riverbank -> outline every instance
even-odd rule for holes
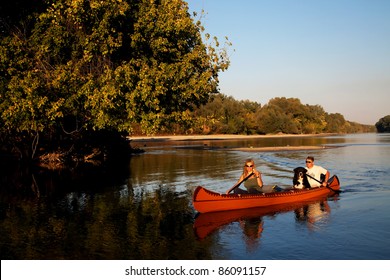
[[[254,139],[269,138],[288,138],[317,137],[331,136],[337,134],[279,134],[257,135],[243,135],[221,134],[216,135],[178,135],[156,136],[136,136],[128,137],[132,144],[140,145],[144,144],[144,148],[148,142],[158,143],[161,142],[168,142],[191,141],[221,141]],[[238,151],[251,151],[255,152],[266,151],[279,151],[302,150],[316,150],[320,149],[331,148],[326,146],[283,146],[261,147],[237,147],[233,148],[221,147],[210,147],[206,145],[201,145],[196,147],[192,146],[192,148],[213,149],[235,150]]]
[[[128,139],[132,141],[141,142],[147,142],[154,141],[152,142],[175,141],[185,141],[208,140],[241,140],[246,139],[267,138],[271,138],[294,137],[321,137],[325,136],[338,135],[329,133],[328,134],[324,133],[325,134],[278,134],[256,135],[244,135],[226,134],[204,135],[178,135],[156,136],[129,136]]]

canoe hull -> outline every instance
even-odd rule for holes
[[[217,193],[206,189],[202,187],[197,187],[193,196],[193,203],[195,210],[201,213],[235,210],[248,208],[263,207],[299,202],[330,195],[335,193],[335,191],[339,191],[340,186],[338,177],[335,175],[329,179],[328,183],[329,183],[328,187],[323,187],[308,189],[303,189],[299,190],[297,189],[281,192],[258,194],[229,194],[229,195]]]

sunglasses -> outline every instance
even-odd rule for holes
[[[249,168],[254,166],[252,165],[246,165],[246,167],[250,167]]]
[[[306,161],[306,163],[312,163],[312,161]]]

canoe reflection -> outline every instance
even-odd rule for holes
[[[306,222],[310,225],[312,225],[331,212],[326,197],[315,201],[309,201],[298,203],[284,205],[246,209],[230,211],[203,213],[197,216],[194,223],[194,231],[197,238],[202,239],[206,237],[223,226],[227,225],[234,222],[239,222],[243,232],[249,240],[260,239],[264,225],[263,216],[273,216],[280,213],[284,213],[294,211],[296,219],[299,223]]]

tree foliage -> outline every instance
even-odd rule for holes
[[[373,126],[367,126],[352,122],[346,121],[342,115],[338,113],[332,114],[327,113],[320,105],[303,105],[298,98],[291,98],[279,97],[271,99],[268,103],[263,106],[256,102],[247,101],[238,101],[231,97],[226,96],[222,94],[217,94],[205,105],[195,111],[194,117],[197,121],[192,132],[208,134],[217,133],[242,134],[275,134],[279,133],[288,134],[349,133],[373,131]],[[180,131],[184,133],[188,131]]]
[[[381,133],[390,132],[390,115],[387,115],[382,118],[375,124],[377,131]]]
[[[289,133],[298,134],[331,132],[340,133],[372,131],[372,127],[346,121],[341,114],[327,114],[320,105],[303,105],[298,98],[275,97],[263,106],[248,100],[240,101],[218,93],[218,74],[230,66],[227,51],[229,42],[221,46],[218,40],[205,33],[201,22],[189,14],[187,3],[182,0],[53,0],[29,1],[17,0],[0,6],[0,149],[17,151],[22,157],[29,158],[51,151],[60,151],[64,154],[70,154],[74,151],[102,155],[123,149],[123,137],[131,134],[208,133],[250,134]]]
[[[256,126],[257,126],[255,117],[256,115],[256,111],[260,108],[260,104],[248,100],[242,101],[238,101],[231,97],[221,94],[215,94],[210,98],[209,102],[198,109],[192,114],[194,121],[190,133],[197,133],[206,134],[211,133],[234,134],[257,134]]]
[[[195,22],[188,12],[187,3],[181,0],[106,0],[59,0],[47,2],[46,10],[34,14],[36,20],[29,30],[10,28],[2,39],[0,46],[0,102],[2,143],[15,143],[17,148],[29,155],[34,154],[37,144],[45,141],[55,148],[66,146],[66,138],[69,143],[89,141],[86,136],[96,137],[95,132],[111,131],[129,135],[136,126],[144,133],[152,134],[173,123],[188,122],[191,110],[207,102],[210,93],[217,91],[219,72],[227,69],[229,62],[225,49],[219,47],[218,41],[207,41],[202,38],[203,27],[199,21]],[[23,18],[18,23],[21,27],[29,19]]]

